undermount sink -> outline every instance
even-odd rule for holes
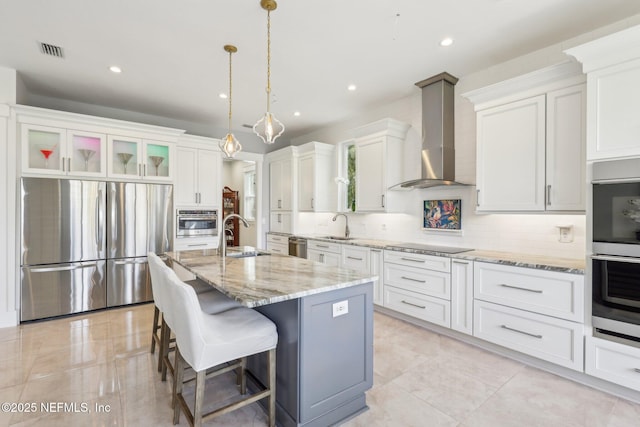
[[[264,252],[251,251],[253,252],[231,252],[226,254],[227,257],[236,258],[254,257],[258,256],[269,255],[271,254]]]
[[[355,239],[351,237],[335,236],[326,236],[323,238],[334,240],[350,240]]]

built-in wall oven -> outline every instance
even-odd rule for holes
[[[201,237],[218,236],[218,215],[217,210],[198,210],[178,209],[176,217],[177,219],[176,234],[178,238],[195,237]]]
[[[593,163],[592,208],[592,250],[591,265],[592,287],[592,321],[597,334],[604,334],[634,341],[640,344],[640,158],[619,160]]]

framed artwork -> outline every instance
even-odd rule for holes
[[[423,228],[429,230],[461,230],[461,200],[424,200],[423,223]]]

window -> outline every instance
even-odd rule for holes
[[[339,151],[338,162],[339,176],[335,179],[338,185],[339,203],[339,212],[351,211],[355,211],[356,185],[356,146],[354,140],[349,140],[338,143]]]
[[[256,211],[256,176],[255,169],[244,172],[244,193],[243,216],[246,220],[251,221],[255,221]]]
[[[356,148],[355,144],[351,144],[347,146],[347,177],[348,181],[347,188],[347,203],[346,210],[355,211],[355,201],[356,193],[355,195],[356,167]]]

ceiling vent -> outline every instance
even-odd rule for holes
[[[62,47],[53,45],[51,44],[40,42],[40,49],[43,54],[60,58],[64,58]]]

